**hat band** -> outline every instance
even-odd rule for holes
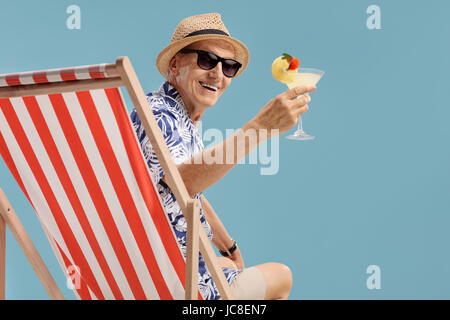
[[[217,29],[204,29],[202,30],[195,31],[191,33],[190,33],[183,38],[185,38],[193,36],[209,34],[215,34],[228,36],[230,35],[221,30]]]

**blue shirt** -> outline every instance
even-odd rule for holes
[[[148,102],[162,133],[174,161],[177,165],[191,158],[196,154],[204,150],[204,145],[201,136],[190,117],[183,101],[176,89],[166,81],[161,85],[160,89],[147,95]],[[157,189],[176,236],[179,245],[185,258],[186,256],[186,234],[187,228],[186,221],[177,202],[173,193],[167,185],[161,180],[164,174],[155,152],[142,126],[135,109],[133,109],[130,116],[142,150],[150,172],[151,177]],[[204,299],[212,300],[220,299],[220,295],[208,270],[201,254],[199,254],[199,289]],[[212,231],[204,216],[201,200],[202,192],[192,198],[200,200],[200,221],[210,240],[212,239]],[[227,280],[231,285],[237,274],[243,271],[227,268],[222,268]]]

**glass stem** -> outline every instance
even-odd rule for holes
[[[299,115],[298,128],[297,132],[298,131],[303,132],[302,123],[302,117],[303,116]]]

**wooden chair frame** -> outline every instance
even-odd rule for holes
[[[198,269],[199,249],[204,258],[209,271],[223,299],[233,299],[231,289],[217,261],[215,253],[205,231],[200,225],[199,213],[200,209],[200,200],[190,198],[184,183],[172,158],[161,131],[148,104],[145,94],[128,57],[119,57],[114,64],[106,64],[105,70],[108,77],[103,79],[76,80],[72,81],[5,87],[0,88],[0,98],[19,97],[97,89],[125,86],[160,163],[164,171],[167,183],[173,192],[187,221],[187,241],[186,262],[185,299],[194,300],[198,298]],[[6,225],[10,229],[51,299],[64,299],[64,297],[32,242],[4,193],[0,188],[0,299],[5,299],[6,235]]]

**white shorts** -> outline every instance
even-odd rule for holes
[[[258,268],[254,267],[245,268],[241,273],[237,275],[235,279],[231,285],[231,289],[233,293],[235,299],[240,300],[264,300],[265,296],[266,286],[264,277],[262,273]]]

